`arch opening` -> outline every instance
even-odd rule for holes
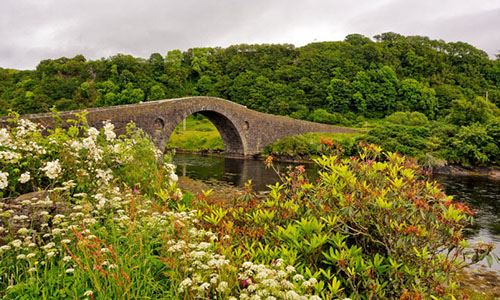
[[[222,151],[226,154],[239,154],[244,155],[245,151],[244,140],[240,134],[235,124],[229,118],[218,112],[210,110],[202,110],[191,113],[186,116],[187,120],[187,130],[183,136],[182,132],[183,123],[183,119],[171,130],[166,129],[162,135],[166,143],[166,148],[182,148],[182,144],[193,144],[200,142],[205,142],[207,138],[210,148],[217,152]],[[197,136],[202,140],[196,141]],[[217,135],[221,137],[217,141]],[[196,128],[192,131],[190,131],[191,128]]]

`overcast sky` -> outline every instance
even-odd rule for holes
[[[289,43],[299,46],[315,41],[342,41],[347,34],[360,33],[371,38],[376,34],[391,31],[407,35],[423,35],[447,41],[464,41],[486,51],[492,58],[500,49],[500,0],[327,0],[307,1],[285,0],[248,0],[242,1],[218,0],[0,0],[0,68],[34,69],[40,60],[48,58],[71,57],[81,53],[88,59],[96,59],[121,53],[148,58],[151,53],[157,52],[165,55],[169,50],[208,46],[225,46],[244,43]]]

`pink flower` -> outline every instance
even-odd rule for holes
[[[245,287],[248,285],[248,281],[246,278],[244,281],[243,279],[242,286]]]

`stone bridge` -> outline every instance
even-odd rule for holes
[[[253,155],[259,153],[268,145],[285,137],[311,132],[346,133],[358,132],[356,130],[299,120],[257,112],[246,107],[224,99],[209,97],[190,97],[186,98],[153,101],[136,104],[99,108],[89,108],[87,118],[90,125],[101,129],[103,121],[110,120],[114,125],[118,134],[125,133],[126,124],[132,121],[145,132],[153,138],[157,147],[164,151],[170,137],[174,130],[183,119],[192,114],[199,113],[209,119],[215,126],[221,135],[224,145],[226,154]],[[50,128],[55,123],[51,113],[23,115],[20,118],[26,118]],[[80,113],[85,110],[61,112],[60,117],[64,119],[73,118],[75,113]]]

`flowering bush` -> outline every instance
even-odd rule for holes
[[[273,264],[253,264],[233,255],[230,245],[230,236],[202,228],[199,211],[188,211],[188,202],[176,186],[177,176],[168,156],[159,164],[160,154],[140,131],[129,125],[128,136],[116,137],[111,123],[105,122],[100,130],[87,126],[83,115],[79,120],[71,121],[68,129],[58,127],[43,135],[43,128],[26,120],[13,116],[11,127],[0,130],[2,155],[0,179],[3,198],[0,202],[0,295],[6,299],[31,298],[64,299],[203,299],[212,298],[227,299],[238,297],[245,299],[275,298],[300,299],[318,299],[313,296],[315,279],[305,279],[291,266],[286,267],[280,259]]]
[[[223,204],[206,201],[195,203],[205,215],[203,219],[206,228],[216,228],[231,235],[234,245],[244,249],[238,252],[241,258],[269,263],[279,258],[296,267],[299,273],[319,280],[314,290],[325,299],[349,298],[354,299],[454,299],[457,295],[456,273],[467,265],[480,261],[489,256],[493,246],[488,244],[471,244],[463,238],[463,229],[472,222],[473,211],[464,204],[454,202],[436,184],[427,180],[418,165],[413,161],[392,153],[387,153],[381,158],[381,150],[378,146],[360,144],[360,156],[342,160],[337,155],[319,157],[315,162],[320,166],[319,179],[315,182],[309,182],[303,166],[298,166],[283,177],[283,182],[272,187],[268,197],[262,201],[251,201],[247,195],[244,201],[225,204],[226,210],[214,226],[219,207]],[[340,151],[335,145],[330,145],[334,153]],[[266,162],[272,166],[272,158]]]

